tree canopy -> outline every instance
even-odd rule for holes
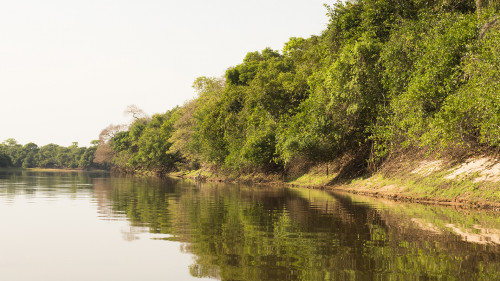
[[[50,144],[39,147],[37,144],[31,142],[24,145],[20,144],[13,138],[9,138],[0,144],[0,167],[33,168],[65,168],[76,169],[74,168],[87,169],[94,168],[101,169],[107,167],[94,162],[94,155],[97,149],[97,144],[95,141],[91,147],[79,147],[77,142],[73,142],[71,146],[66,147],[54,144]]]
[[[326,8],[330,22],[320,35],[305,38],[291,37],[281,51],[268,48],[248,53],[239,65],[228,68],[224,76],[219,78],[200,77],[193,84],[199,96],[183,105],[150,118],[134,114],[135,119],[127,128],[100,142],[99,148],[109,152],[108,163],[123,168],[169,171],[184,167],[197,168],[201,165],[210,165],[238,171],[261,170],[268,172],[282,171],[290,163],[299,158],[317,163],[328,162],[352,151],[362,151],[366,161],[383,159],[400,148],[412,147],[417,149],[438,150],[449,147],[456,149],[475,147],[498,148],[500,140],[500,40],[498,1],[444,0],[359,0],[339,2]],[[143,112],[134,106],[129,112]]]

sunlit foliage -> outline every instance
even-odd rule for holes
[[[106,168],[94,162],[94,156],[97,149],[97,143],[89,147],[79,147],[76,141],[70,147],[65,147],[54,144],[50,144],[39,147],[37,144],[31,142],[23,146],[14,139],[10,138],[0,144],[0,167],[29,168],[68,168],[72,169],[79,168],[85,169],[96,168]]]
[[[154,170],[193,169],[208,165],[240,172],[251,171],[280,172],[296,159],[304,159],[316,163],[327,162],[354,151],[363,157],[365,162],[376,159],[383,159],[399,148],[412,148],[432,151],[450,147],[457,149],[476,147],[498,147],[500,138],[500,78],[500,44],[498,1],[444,0],[416,0],[406,1],[384,0],[337,1],[333,6],[326,6],[330,21],[326,29],[319,35],[308,38],[293,37],[285,43],[282,52],[268,48],[248,53],[240,64],[228,68],[223,78],[198,78],[194,84],[198,97],[171,111],[148,118],[136,118],[129,127],[101,144],[103,151],[110,149],[112,156],[110,162],[119,167]]]

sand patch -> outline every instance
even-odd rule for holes
[[[419,174],[424,176],[428,176],[434,172],[441,170],[442,168],[443,161],[439,160],[436,160],[432,161],[422,161],[418,168],[415,169],[410,173],[415,174]]]
[[[478,182],[482,182],[486,181],[493,182],[500,182],[500,161],[486,157],[481,158],[471,158],[457,168],[450,170],[452,172],[444,178],[449,179],[455,179],[460,177],[475,176],[473,181]]]

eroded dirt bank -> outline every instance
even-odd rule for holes
[[[401,159],[399,166],[391,162],[388,168],[382,168],[380,172],[375,173],[368,177],[356,179],[346,184],[329,187],[339,190],[355,193],[404,201],[450,205],[464,205],[468,207],[500,209],[500,160],[494,156],[479,155],[471,157],[459,162],[450,160],[423,159],[416,161],[405,161]]]
[[[236,174],[227,174],[207,169],[177,173],[173,176],[201,180],[231,182],[238,182],[269,185],[283,185],[321,189],[337,190],[347,192],[400,201],[457,206],[464,208],[479,208],[500,210],[500,160],[497,156],[487,155],[477,155],[458,159],[445,158],[439,159],[428,157],[400,157],[389,160],[375,172],[346,179],[339,180],[339,176],[345,166],[345,161],[341,161],[306,167],[295,167],[303,172],[291,171],[288,176],[258,173]]]

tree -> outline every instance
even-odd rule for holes
[[[9,156],[3,152],[0,151],[0,167],[4,168],[12,166],[12,162]]]
[[[23,146],[24,156],[25,154],[24,158],[22,162],[22,167],[25,168],[33,168],[38,166],[39,164],[39,146],[34,143],[31,142]]]
[[[97,149],[97,146],[94,145],[86,149],[84,153],[81,156],[78,163],[78,167],[82,168],[87,169],[94,167],[99,167],[93,162],[95,155],[95,153]]]
[[[124,112],[125,115],[133,115],[131,116],[135,119],[147,118],[147,114],[141,109],[135,105],[132,104],[132,105],[127,106],[127,107]]]
[[[10,138],[1,143],[4,148],[4,153],[10,158],[11,164],[12,166],[17,167],[21,167],[22,165],[22,161],[24,157],[23,152],[23,146],[17,142],[14,138]]]
[[[104,128],[99,135],[99,143],[97,148],[95,154],[94,162],[100,164],[107,164],[111,163],[113,155],[113,151],[110,142],[113,137],[119,132],[124,130],[126,126],[124,125],[115,125],[111,124]]]

